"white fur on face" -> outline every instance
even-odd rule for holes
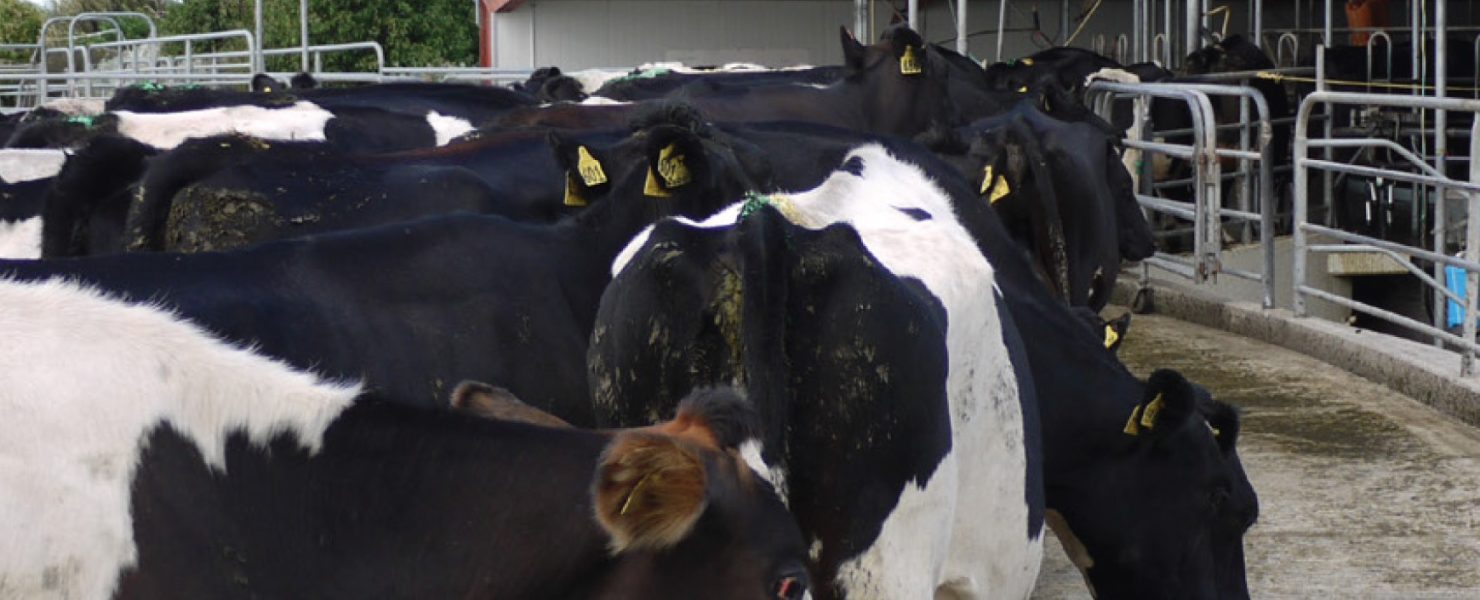
[[[777,197],[778,208],[792,222],[816,230],[833,223],[847,223],[857,230],[869,252],[894,274],[919,279],[947,309],[949,363],[947,393],[952,423],[952,448],[929,481],[908,484],[871,549],[842,565],[836,582],[852,598],[931,598],[939,591],[959,597],[1024,598],[1033,589],[1042,554],[1041,537],[1029,538],[1023,420],[1016,379],[1002,336],[1001,321],[996,309],[994,272],[954,213],[949,196],[918,168],[898,160],[877,144],[855,149],[848,157],[862,159],[865,166],[862,178],[839,170],[815,190]],[[717,227],[736,222],[739,204],[700,223],[676,219],[696,227]],[[613,272],[619,272],[646,241],[650,230],[638,235],[616,260]],[[931,218],[917,221],[899,208],[922,210]]]
[[[0,220],[0,259],[37,259],[41,257],[42,232],[43,224],[42,218],[38,216],[19,221],[6,221]]]
[[[68,156],[65,151],[56,149],[2,149],[0,153],[0,179],[8,183],[17,183],[57,176]]]
[[[447,144],[452,140],[474,129],[473,125],[467,120],[459,117],[442,115],[435,111],[430,111],[425,119],[432,128],[435,134],[437,146],[442,146]]]
[[[130,502],[131,480],[151,431],[166,424],[196,446],[212,470],[224,471],[225,442],[229,433],[244,432],[252,443],[262,445],[278,434],[289,433],[312,452],[320,446],[325,429],[358,396],[360,385],[333,383],[226,343],[159,308],[115,300],[60,279],[32,284],[0,280],[0,415],[0,524],[0,598],[106,598],[112,594],[121,571],[136,562]]]
[[[136,113],[128,111],[114,112],[120,118],[118,127],[121,134],[160,149],[171,149],[189,139],[234,132],[269,140],[294,140],[323,141],[325,125],[334,116],[330,112],[308,101],[300,101],[288,107],[268,108],[253,106],[234,106],[165,113]]]

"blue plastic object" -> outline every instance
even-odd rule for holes
[[[1444,270],[1446,288],[1458,296],[1462,301],[1466,299],[1465,271],[1457,267],[1446,266]],[[1447,300],[1446,323],[1448,327],[1456,327],[1462,324],[1464,313],[1464,307],[1452,300]]]

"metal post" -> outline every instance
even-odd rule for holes
[[[1200,18],[1200,8],[1201,4],[1200,0],[1187,0],[1186,4],[1185,27],[1185,34],[1186,54],[1189,55],[1197,51],[1201,47],[1200,40],[1199,30]]]
[[[1323,34],[1323,44],[1328,47],[1331,47],[1333,43],[1333,13],[1332,0],[1325,0],[1325,16]]]
[[[1138,55],[1144,26],[1143,19],[1144,21],[1143,0],[1134,0],[1132,3],[1132,19],[1133,25],[1132,30],[1135,34],[1132,39],[1132,56]]]
[[[1069,16],[1070,4],[1069,0],[1062,0],[1060,4],[1060,31],[1059,35],[1061,40],[1060,45],[1067,45],[1067,38],[1070,34],[1070,18]]]
[[[1305,226],[1308,219],[1308,172],[1305,164],[1308,148],[1308,132],[1310,104],[1302,102],[1297,112],[1292,153],[1294,197],[1292,221],[1293,261],[1291,277],[1292,289],[1292,309],[1297,317],[1305,317],[1307,313],[1306,298],[1302,289],[1306,281],[1307,244]]]
[[[1176,0],[1164,0],[1163,8],[1164,12],[1164,23],[1167,30],[1167,38],[1164,46],[1166,55],[1164,64],[1161,66],[1168,69],[1173,68],[1172,57],[1174,44],[1173,7]]]
[[[911,29],[920,32],[918,9],[919,9],[918,0],[908,0],[908,22]]]
[[[1472,271],[1466,271],[1466,309],[1463,330],[1464,340],[1471,341],[1475,339],[1476,325],[1477,296],[1480,296],[1480,275]],[[1473,120],[1471,130],[1470,171],[1469,175],[1471,183],[1480,183],[1480,160],[1475,159],[1480,156],[1480,117]],[[1466,244],[1467,249],[1480,248],[1480,219],[1470,218],[1467,221]],[[1474,351],[1465,348],[1461,364],[1461,375],[1471,375],[1474,369],[1473,364]],[[1468,201],[1468,215],[1480,215],[1480,195],[1472,191],[1467,193]],[[1475,260],[1472,255],[1469,260]]]
[[[856,38],[863,44],[870,44],[873,40],[869,37],[867,16],[868,10],[868,0],[855,0],[855,22],[854,33]]]
[[[1446,58],[1447,44],[1447,1],[1436,1],[1435,18],[1435,44],[1436,58],[1435,97],[1442,99],[1447,95],[1447,62]],[[1435,253],[1446,254],[1447,218],[1445,209],[1447,197],[1446,188],[1436,185],[1435,190]],[[1442,173],[1446,172],[1447,150],[1447,110],[1435,109],[1434,154],[1435,167]],[[1444,326],[1444,304],[1440,296],[1435,294],[1436,305],[1435,316],[1436,326]],[[1466,352],[1462,367],[1462,374],[1469,375],[1471,352]],[[1443,265],[1436,264],[1434,268],[1437,280],[1444,281]],[[1478,251],[1472,246],[1467,246],[1465,250],[1473,255]],[[1472,280],[1473,274],[1467,274],[1467,282]],[[1477,159],[1472,154],[1471,164]],[[1472,211],[1468,215],[1478,214]],[[1419,46],[1415,45],[1416,54]],[[1467,325],[1469,320],[1467,312]]]
[[[1011,0],[999,0],[999,9],[996,45],[996,56],[995,60],[1000,63],[1003,59],[1003,52],[1006,29],[1007,11],[1008,4]]]
[[[956,52],[964,56],[969,56],[968,41],[968,29],[967,25],[968,11],[968,0],[957,0],[957,35],[955,45]]]
[[[1252,0],[1253,4],[1252,19],[1253,41],[1256,46],[1262,48],[1262,23],[1263,13],[1262,8],[1263,0]]]
[[[310,65],[309,51],[308,0],[300,0],[300,22],[301,72],[308,72]]]
[[[255,27],[254,31],[256,46],[252,49],[253,53],[252,59],[254,71],[259,72],[265,72],[265,63],[263,59],[262,50],[265,43],[263,21],[263,0],[254,0],[254,23]]]

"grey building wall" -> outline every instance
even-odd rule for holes
[[[728,62],[752,62],[772,66],[803,64],[837,64],[842,60],[837,31],[840,25],[853,28],[853,0],[530,0],[515,11],[496,15],[495,62],[502,69],[555,65],[570,70],[594,67],[627,67],[654,61],[682,61],[689,64],[718,64]],[[1131,0],[1105,0],[1072,45],[1090,48],[1101,34],[1112,47],[1117,36],[1134,28]],[[978,59],[996,59],[996,27],[1000,6],[998,0],[967,0],[970,53]],[[1036,9],[1038,27],[1059,44],[1068,34],[1059,31],[1061,0],[1015,0],[1009,4],[1007,23],[1012,30],[1031,27]],[[1324,0],[1265,0],[1265,28],[1294,26],[1297,3],[1304,27],[1320,26]],[[947,42],[955,38],[954,12],[947,1],[923,2],[921,31],[930,41]],[[1025,31],[1007,33],[1001,57],[1011,59],[1027,55],[1040,48]],[[1250,0],[1215,2],[1230,6],[1229,34],[1247,32],[1250,20]],[[893,14],[887,1],[875,1],[875,31],[882,31]],[[1346,23],[1341,1],[1333,1],[1337,27]],[[1070,13],[1075,16],[1086,2],[1070,0]],[[1176,35],[1180,38],[1183,27],[1180,17],[1174,19]],[[1162,3],[1154,11],[1162,23]],[[907,0],[894,0],[901,11]],[[1221,18],[1215,18],[1214,28],[1221,27]]]

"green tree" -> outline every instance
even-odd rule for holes
[[[321,44],[376,41],[385,49],[388,65],[472,65],[477,59],[477,30],[473,5],[466,0],[310,0],[310,44]],[[185,0],[168,6],[161,27],[167,33],[193,33],[241,28],[253,31],[253,4],[251,0]],[[299,45],[298,0],[264,0],[264,48],[290,47]],[[373,68],[373,56],[368,52],[328,54],[324,59],[324,69],[334,71],[367,70]],[[270,70],[291,71],[299,69],[299,57],[293,56],[272,58],[268,65]]]
[[[11,44],[32,44],[36,42],[40,27],[45,17],[44,13],[37,7],[23,0],[0,0],[0,43]],[[25,51],[0,51],[0,58],[9,61],[30,61],[31,52]]]

